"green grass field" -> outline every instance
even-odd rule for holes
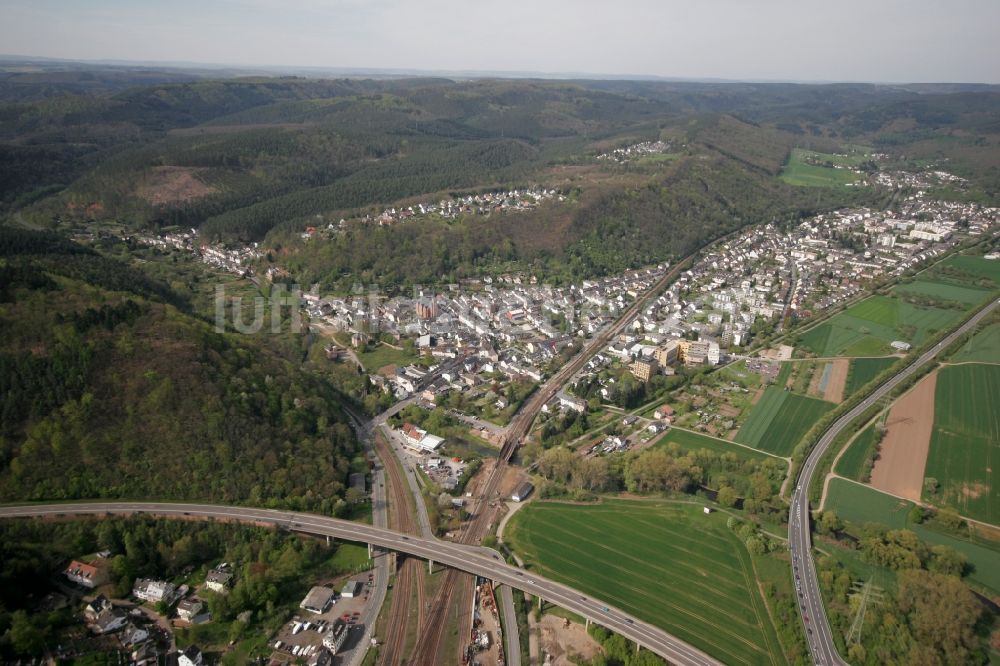
[[[872,450],[876,444],[876,436],[875,423],[868,426],[858,434],[838,461],[835,470],[838,475],[857,481],[861,481],[864,470],[865,461],[869,459]]]
[[[1000,442],[1000,366],[984,364],[965,364],[942,368],[938,374],[935,398],[935,427],[957,434],[985,437]]]
[[[749,555],[737,537],[727,528],[725,514],[704,515],[700,506],[659,502],[609,500],[597,505],[577,505],[535,501],[514,515],[506,536],[516,551],[540,572],[616,606],[666,630],[728,664],[777,664],[785,661],[759,589]]]
[[[810,158],[822,161],[828,161],[834,164],[850,165],[849,161],[845,163],[844,159],[834,155],[813,152],[794,148],[788,162],[781,171],[780,178],[787,183],[797,186],[840,187],[859,181],[859,176],[848,169],[839,169],[807,163],[805,159]]]
[[[970,537],[963,538],[939,532],[909,521],[909,512],[914,503],[890,496],[869,487],[835,478],[830,481],[829,492],[825,508],[835,511],[840,517],[859,527],[866,522],[880,523],[894,529],[911,529],[922,539],[930,543],[947,545],[965,554],[972,568],[967,580],[983,591],[995,594],[1000,592],[1000,544]]]
[[[373,372],[387,365],[391,365],[406,366],[418,360],[417,355],[409,354],[402,350],[398,350],[383,344],[381,344],[370,351],[358,355],[366,370]]]
[[[992,260],[987,260],[980,256],[957,255],[949,258],[941,263],[945,266],[957,269],[967,274],[992,280],[996,283],[1000,285],[1000,261]]]
[[[784,456],[790,455],[795,447],[812,425],[835,405],[829,402],[792,393],[776,386],[769,386],[751,412],[749,417],[736,436],[736,441],[769,452]]]
[[[893,351],[888,344],[895,340],[903,340],[917,346],[934,333],[945,328],[963,315],[960,310],[916,306],[891,297],[876,295],[859,302],[825,322],[800,336],[798,345],[822,357],[841,356],[861,356],[889,354]],[[905,333],[903,327],[912,327],[912,335]]]
[[[845,397],[850,396],[891,366],[900,359],[893,357],[883,358],[860,358],[851,360],[845,390]]]
[[[912,282],[900,284],[893,289],[893,293],[908,294],[961,303],[971,306],[986,302],[990,297],[993,291],[976,287],[961,286],[938,281],[916,280]]]
[[[686,430],[672,428],[655,446],[661,446],[670,443],[675,443],[682,449],[691,451],[705,449],[720,453],[731,453],[741,458],[752,460],[764,460],[772,457],[767,453],[723,441]]]
[[[942,368],[939,372],[936,386],[934,428],[924,476],[937,479],[941,488],[932,495],[925,494],[923,500],[951,507],[968,517],[1000,525],[1000,407],[1000,365],[965,364]]]
[[[963,362],[976,361],[988,363],[1000,363],[1000,324],[993,324],[980,331],[976,334],[951,357],[953,362]]]
[[[891,328],[897,325],[899,321],[898,305],[895,300],[885,296],[875,295],[860,302],[848,308],[845,314],[877,324]]]

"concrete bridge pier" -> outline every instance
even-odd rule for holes
[[[433,567],[434,563],[433,560],[428,560],[428,575],[432,575],[433,573]]]

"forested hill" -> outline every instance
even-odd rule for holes
[[[0,501],[84,498],[159,498],[242,503],[343,513],[347,476],[358,446],[338,407],[338,392],[325,380],[304,373],[243,337],[217,333],[205,322],[185,312],[183,302],[165,287],[123,264],[49,234],[0,227]]]
[[[0,75],[0,219],[60,230],[197,229],[205,241],[265,242],[300,281],[404,283],[452,279],[488,271],[530,270],[547,279],[578,278],[674,258],[742,224],[789,219],[841,205],[886,202],[872,187],[865,195],[846,187],[790,185],[779,178],[794,148],[831,153],[859,148],[886,155],[899,164],[939,164],[969,181],[982,201],[1000,202],[1000,92],[989,86],[814,85],[682,82],[404,79],[394,80],[319,80],[291,77],[178,80],[176,73],[146,73],[127,86],[124,72],[63,75]],[[454,194],[504,190],[531,185],[558,189],[570,195],[564,205],[543,207],[532,214],[413,222],[385,231],[368,224],[319,247],[299,248],[296,240],[305,228],[377,216],[386,208],[440,200]],[[624,164],[597,158],[608,150],[655,140],[670,145],[666,153]]]

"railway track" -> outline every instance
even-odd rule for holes
[[[389,666],[397,666],[405,663],[406,634],[412,612],[411,603],[413,596],[417,597],[417,621],[418,633],[423,621],[423,586],[420,561],[406,558],[397,567],[394,593],[392,597],[379,663]],[[417,523],[412,511],[400,464],[380,433],[374,435],[375,449],[385,468],[390,509],[389,522],[390,526],[402,532],[418,535]]]
[[[531,425],[544,404],[557,394],[568,381],[600,350],[604,348],[611,339],[620,334],[652,298],[689,266],[693,258],[694,253],[679,261],[642,296],[626,309],[615,323],[594,338],[568,363],[554,375],[525,402],[510,423],[503,437],[497,463],[491,471],[479,496],[479,506],[473,519],[464,527],[458,541],[464,544],[480,544],[496,518],[497,508],[490,506],[500,499],[499,487],[509,462],[527,435]],[[433,666],[439,663],[452,663],[438,659],[438,652],[447,628],[447,611],[455,597],[455,586],[462,577],[472,580],[467,574],[450,570],[448,575],[435,597],[428,623],[418,639],[414,666]],[[468,585],[466,595],[470,595],[472,586]],[[468,623],[459,624],[461,632]]]

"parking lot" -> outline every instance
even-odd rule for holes
[[[370,571],[352,576],[349,580],[359,581],[363,583],[363,591],[356,597],[340,597],[340,590],[346,581],[342,579],[336,587],[335,601],[323,613],[317,614],[301,609],[285,624],[272,641],[272,661],[291,661],[301,658],[307,659],[322,649],[323,638],[337,619],[343,619],[349,626],[348,636],[338,655],[350,649],[355,645],[362,635],[360,620],[369,601],[371,586]],[[338,659],[334,663],[344,663]]]

